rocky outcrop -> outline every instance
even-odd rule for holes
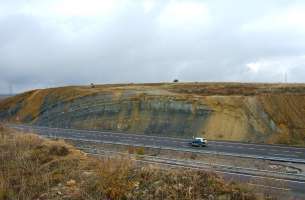
[[[210,108],[203,104],[194,105],[193,102],[189,102],[175,99],[175,97],[165,96],[146,96],[134,94],[123,94],[118,98],[113,95],[107,94],[100,94],[93,96],[88,96],[68,102],[62,102],[57,104],[50,108],[44,103],[42,107],[42,111],[34,123],[40,125],[46,125],[56,127],[68,127],[105,130],[114,130],[134,132],[149,134],[171,135],[180,136],[188,136],[194,132],[200,131],[204,125],[204,123],[212,111]]]
[[[167,136],[189,137],[196,136],[204,136],[211,139],[292,144],[305,145],[305,85],[235,84],[223,84],[219,83],[209,84],[190,83],[188,84],[178,84],[104,85],[93,87],[69,87],[31,91],[5,100],[0,103],[0,119],[5,120],[30,123],[46,126],[103,130],[110,130]]]

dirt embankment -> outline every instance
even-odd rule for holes
[[[180,83],[176,84],[161,83],[157,84],[128,84],[85,86],[75,86],[31,91],[0,101],[0,119],[6,121],[29,123],[47,126],[80,128],[102,130],[114,130],[147,134],[182,137],[203,136],[212,139],[288,144],[305,146],[305,84],[252,84],[230,83]]]

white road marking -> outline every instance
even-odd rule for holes
[[[220,147],[224,145],[220,145],[210,144],[213,146],[219,146]]]
[[[256,184],[250,183],[247,184],[252,185],[254,186],[268,188],[280,190],[290,191],[292,190],[288,188],[284,188],[269,186]]]
[[[270,155],[281,156],[287,156],[289,155],[283,154],[279,154],[269,153]],[[295,157],[299,157],[295,155],[290,155],[288,156]]]

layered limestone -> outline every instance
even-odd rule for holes
[[[305,85],[299,84],[290,85],[270,84],[207,83],[190,83],[164,84],[138,84],[116,85],[101,85],[93,87],[79,86],[30,91],[4,100],[0,102],[0,119],[6,121],[28,123],[45,126],[102,130],[123,131],[132,133],[182,137],[203,136],[213,139],[272,143],[279,143],[299,145],[305,145]]]

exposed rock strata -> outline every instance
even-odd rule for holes
[[[211,84],[189,83],[187,84],[157,84],[101,85],[94,88],[86,87],[69,87],[31,91],[20,95],[3,100],[0,104],[0,119],[4,120],[24,122],[47,126],[104,130],[112,130],[134,132],[141,134],[152,134],[156,135],[189,137],[202,135],[212,139],[293,144],[305,145],[305,85],[300,84],[296,85],[240,84],[225,84],[217,83]]]

